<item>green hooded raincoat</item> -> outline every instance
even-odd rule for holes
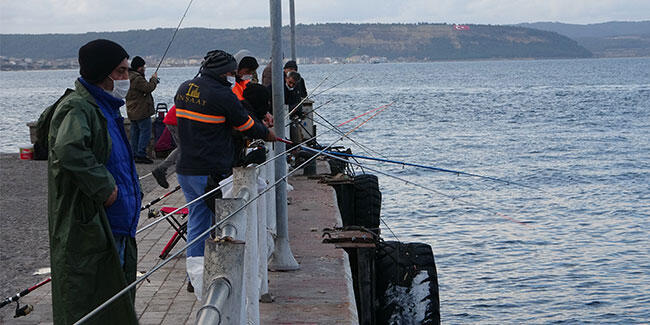
[[[115,187],[115,180],[104,166],[110,155],[111,141],[105,117],[91,95],[80,82],[76,81],[76,91],[60,101],[52,118],[49,134],[48,189],[48,213],[52,283],[52,303],[54,324],[72,324],[101,304],[125,287],[127,283],[119,260],[111,230],[103,205]],[[133,301],[133,292],[128,292],[91,319],[87,324],[137,324]]]

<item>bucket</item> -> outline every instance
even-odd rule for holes
[[[32,160],[33,158],[33,145],[25,145],[19,147],[20,151],[20,159],[23,160]]]

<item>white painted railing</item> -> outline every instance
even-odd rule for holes
[[[225,221],[206,242],[203,281],[203,305],[197,313],[196,324],[260,324],[259,300],[269,301],[268,282],[268,260],[273,252],[275,231],[275,190],[271,189],[253,202],[247,202],[273,183],[275,179],[274,164],[269,163],[261,168],[250,167],[233,169],[233,179],[232,198],[216,199],[215,221],[219,222],[247,203],[246,207]]]

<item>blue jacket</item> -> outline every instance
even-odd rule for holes
[[[124,128],[124,119],[121,115],[119,108],[124,105],[124,101],[114,97],[101,88],[86,82],[82,77],[79,80],[96,101],[107,121],[107,126],[111,141],[110,157],[104,166],[112,175],[118,188],[118,196],[116,200],[110,207],[106,208],[106,212],[113,234],[125,236],[135,237],[140,214],[141,200],[141,189],[132,153]]]

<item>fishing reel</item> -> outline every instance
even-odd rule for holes
[[[33,305],[27,304],[21,307],[19,301],[16,301],[17,306],[16,304],[15,315],[12,317],[15,318],[25,316],[31,313],[34,309]]]
[[[156,218],[160,216],[160,212],[157,210],[152,209],[148,209],[148,218]]]

